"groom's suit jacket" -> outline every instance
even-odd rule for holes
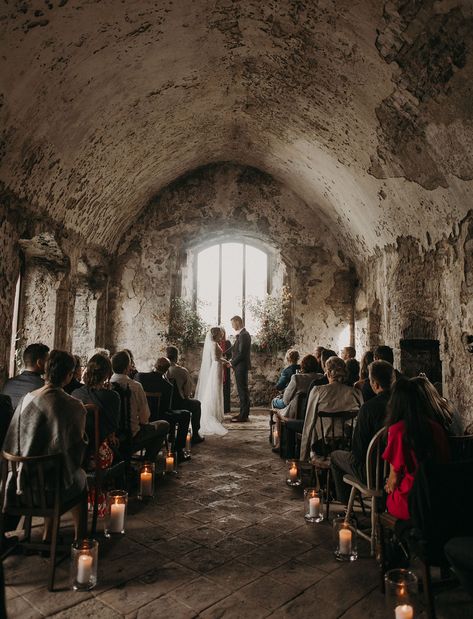
[[[247,330],[244,327],[236,337],[232,349],[232,357],[231,362],[236,372],[246,372],[251,369],[251,361],[250,357],[251,345],[251,337]]]

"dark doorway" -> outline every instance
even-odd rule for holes
[[[416,376],[423,371],[432,383],[438,382],[442,383],[442,365],[439,352],[440,346],[438,340],[422,339],[400,339],[401,361],[401,372],[406,376],[410,378]]]

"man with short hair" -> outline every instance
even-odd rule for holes
[[[317,361],[318,365],[318,367],[317,372],[323,374],[322,363],[322,354],[325,349],[325,347],[321,346],[315,346],[313,354]]]
[[[393,366],[394,362],[394,356],[393,349],[386,345],[381,345],[374,348],[373,355],[374,361],[385,361]],[[370,385],[370,381],[366,381],[362,387],[362,391],[364,402],[366,402],[375,397],[375,394]],[[396,375],[395,379],[397,379],[399,372],[396,371]]]
[[[250,398],[248,384],[248,373],[251,368],[250,354],[251,350],[251,337],[244,326],[243,319],[239,316],[235,316],[231,319],[231,323],[236,335],[232,350],[231,366],[234,370],[236,383],[240,405],[240,410],[239,415],[232,418],[231,422],[247,422],[249,417],[250,409]]]
[[[111,360],[113,373],[110,379],[110,383],[116,383],[125,389],[129,387],[131,396],[130,401],[131,416],[130,419],[130,428],[132,436],[132,446],[138,449],[142,444],[146,450],[146,456],[151,462],[155,461],[160,448],[165,438],[169,431],[169,424],[165,421],[156,421],[149,423],[150,413],[147,400],[142,385],[128,376],[132,366],[131,360],[129,355],[124,349],[114,354]]]
[[[199,435],[201,415],[201,402],[193,397],[194,391],[194,385],[189,371],[185,368],[178,364],[179,351],[177,347],[169,345],[166,349],[166,356],[170,362],[170,366],[167,372],[167,377],[174,386],[173,395],[171,406],[172,410],[181,409],[187,410],[191,412],[192,439],[191,440],[192,444],[197,444],[204,441],[204,438]]]
[[[369,366],[369,378],[375,397],[362,405],[357,417],[353,435],[351,452],[342,450],[337,450],[331,453],[331,469],[338,499],[344,504],[348,503],[350,488],[343,481],[343,475],[348,474],[354,476],[364,482],[366,478],[366,456],[370,442],[375,435],[384,425],[386,416],[386,408],[390,395],[390,391],[394,378],[394,367],[386,361],[381,360],[372,362]]]
[[[8,380],[5,384],[2,391],[4,395],[9,396],[14,410],[24,395],[44,386],[44,381],[42,377],[49,352],[49,347],[41,343],[34,343],[26,347],[23,354],[23,361],[25,368],[20,374]]]
[[[356,350],[354,347],[350,346],[345,346],[342,350],[341,357],[345,362],[349,360],[350,359],[355,359],[356,357]]]
[[[157,359],[153,372],[138,373],[136,379],[147,393],[151,392],[160,393],[159,407],[156,413],[157,419],[168,421],[173,436],[176,423],[178,427],[175,442],[177,454],[178,462],[189,460],[191,456],[185,453],[185,447],[191,414],[189,410],[175,410],[171,408],[173,396],[173,384],[167,379],[166,375],[170,367],[170,362],[165,356]],[[150,405],[156,404],[157,398],[149,397]]]

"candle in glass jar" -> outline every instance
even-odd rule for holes
[[[317,518],[319,515],[320,505],[320,501],[319,497],[311,497],[309,500],[309,516],[313,518]]]
[[[143,471],[140,476],[141,494],[144,496],[150,496],[153,494],[152,489],[152,479],[153,477],[152,472],[147,471]]]
[[[77,567],[77,582],[80,584],[87,584],[90,580],[92,573],[93,557],[90,555],[81,554],[78,558]]]
[[[191,450],[191,434],[192,433],[188,432],[186,440],[186,450],[189,451]]]
[[[109,530],[115,533],[119,533],[124,530],[125,510],[125,503],[115,503],[111,504],[110,509],[110,523]]]
[[[414,610],[412,606],[410,605],[405,604],[403,605],[398,605],[395,609],[395,619],[413,619],[414,615]]]
[[[339,532],[339,550],[340,554],[345,555],[350,555],[352,548],[352,533],[350,529],[346,528],[342,528]]]
[[[292,481],[296,481],[298,476],[298,472],[297,467],[294,463],[291,467],[289,473],[291,482]]]
[[[172,455],[168,455],[166,458],[166,472],[172,472],[174,468],[174,456]]]

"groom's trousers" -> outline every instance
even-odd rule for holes
[[[240,419],[248,419],[250,411],[250,400],[248,384],[248,370],[245,368],[240,371],[237,365],[235,369],[235,380],[237,388],[238,396],[240,404],[240,411],[239,415]]]

